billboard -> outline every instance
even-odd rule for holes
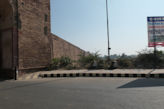
[[[164,16],[162,17],[149,17],[147,18],[148,26],[148,45],[149,47],[160,46],[164,46]]]

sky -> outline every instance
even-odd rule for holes
[[[107,55],[107,40],[106,17],[106,8],[105,6],[106,0],[51,0],[51,32],[66,40],[86,51],[93,52],[98,52],[102,55]],[[110,40],[111,54],[120,54],[124,53],[129,55],[136,54],[140,51],[144,49],[148,48],[147,20],[147,16],[164,16],[164,0],[109,0],[109,22]],[[162,50],[162,47],[158,47],[158,49]]]

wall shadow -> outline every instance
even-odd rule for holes
[[[126,84],[119,87],[117,88],[135,88],[150,87],[163,87],[164,85],[164,79],[159,79],[147,78],[149,79],[145,78],[141,78],[143,79],[138,79],[130,82]]]
[[[20,84],[14,86],[3,88],[0,87],[0,91],[6,91],[15,89],[28,87],[41,85],[51,83],[57,81],[61,81],[66,79],[56,79],[58,80],[54,79],[53,80],[49,80],[40,82],[29,82],[31,83],[28,82]],[[4,79],[4,81],[5,81],[5,80]]]
[[[0,77],[0,82],[6,81],[4,80],[6,79],[1,79]]]
[[[4,82],[10,80],[15,80],[12,78],[5,78],[0,76],[0,82]]]

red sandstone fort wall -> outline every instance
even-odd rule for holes
[[[18,32],[18,43],[19,57],[18,55],[19,61],[19,69],[23,69],[40,68],[47,66],[51,61],[51,45],[50,22],[50,1],[48,0],[18,0],[18,11],[19,15],[18,20],[19,23],[18,28],[19,29]]]
[[[57,58],[63,56],[67,56],[71,58],[73,60],[78,60],[79,58],[79,54],[84,53],[85,53],[85,51],[64,40],[57,36],[51,34],[50,17],[50,0],[18,0],[18,7],[16,5],[16,0],[10,0],[10,2],[13,6],[13,12],[16,13],[18,8],[18,16],[18,17],[14,15],[14,26],[17,25],[17,21],[18,23],[18,69],[21,70],[40,68],[44,68],[50,64],[52,58]],[[13,34],[17,33],[16,32],[15,30]]]
[[[66,56],[71,58],[73,60],[78,60],[79,59],[79,55],[82,53],[85,53],[85,51],[74,45],[64,40],[57,36],[52,34],[53,44],[53,58],[58,58],[62,56]]]

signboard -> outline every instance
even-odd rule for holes
[[[164,16],[162,17],[149,17],[147,18],[148,24],[148,45],[149,47],[160,46],[164,46]]]

